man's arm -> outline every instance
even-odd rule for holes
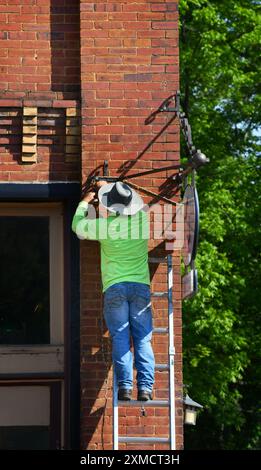
[[[103,219],[96,218],[90,219],[92,218],[87,218],[89,203],[93,202],[96,196],[96,193],[92,191],[89,191],[79,204],[74,215],[72,223],[72,229],[80,239],[99,240],[99,235],[101,227],[100,226],[103,220]],[[98,188],[108,183],[101,181],[97,184]]]

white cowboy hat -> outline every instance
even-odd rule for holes
[[[122,182],[118,181],[115,183],[109,183],[103,186],[99,189],[98,196],[100,203],[107,209],[112,212],[117,213],[121,215],[133,215],[140,211],[144,204],[142,198],[131,188],[126,184]]]

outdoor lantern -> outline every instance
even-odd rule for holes
[[[209,162],[209,160],[204,153],[200,152],[202,151],[198,149],[192,156],[190,162],[193,168],[197,169],[202,166]]]
[[[202,408],[204,407],[198,403],[194,401],[186,394],[185,398],[183,399],[184,407],[184,424],[195,425],[196,425],[196,421],[197,411]]]

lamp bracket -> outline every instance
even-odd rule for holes
[[[197,150],[193,144],[191,128],[187,118],[181,109],[180,102],[180,91],[178,91],[165,100],[161,107],[150,116],[147,123],[151,122],[155,117],[156,114],[160,112],[168,112],[175,113],[179,120],[181,129],[183,134],[188,152],[189,158],[188,162],[184,165],[171,165],[159,168],[147,170],[128,175],[115,177],[108,176],[108,161],[105,159],[103,166],[103,176],[96,175],[91,178],[92,181],[96,181],[104,180],[108,182],[125,181],[138,177],[142,177],[146,175],[153,174],[159,172],[173,170],[178,170],[178,172],[171,177],[176,186],[180,186],[189,173],[195,174],[193,172],[210,161],[198,148]],[[137,187],[137,189],[145,189],[141,187]],[[174,106],[170,105],[174,102]],[[173,118],[169,121],[172,122]],[[152,192],[151,195],[155,195]]]

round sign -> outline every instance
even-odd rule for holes
[[[185,266],[190,265],[195,258],[197,249],[199,233],[199,205],[198,196],[196,188],[190,185],[187,185],[184,193],[182,202],[184,206],[184,242],[182,251],[182,255]]]

